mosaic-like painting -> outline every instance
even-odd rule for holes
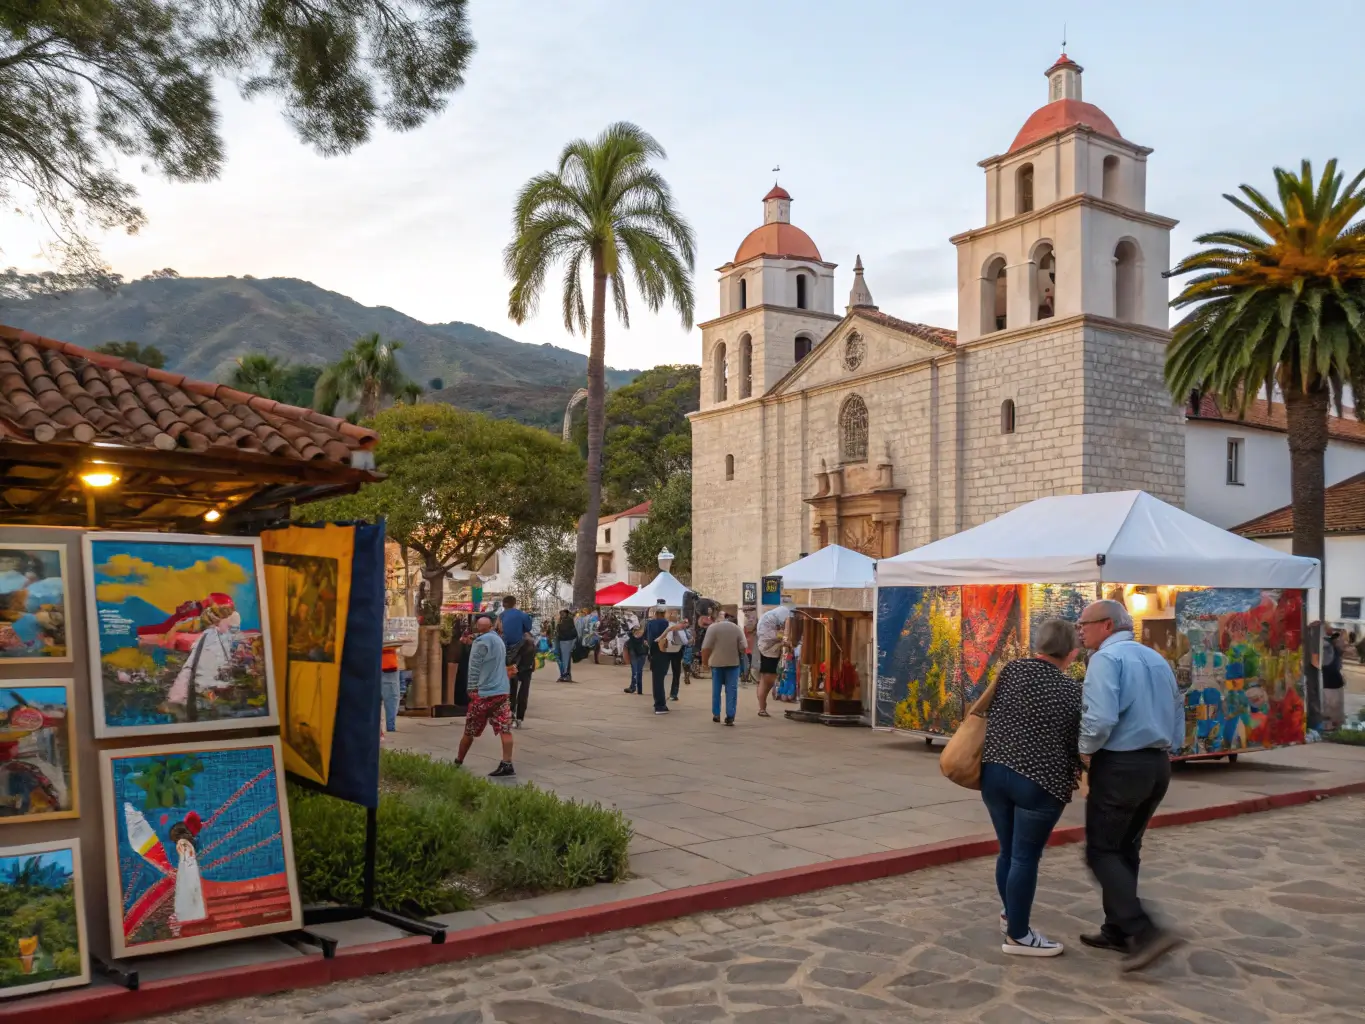
[[[1175,601],[1177,677],[1186,702],[1186,736],[1182,755],[1215,754],[1304,742],[1305,718],[1303,671],[1303,591],[1295,590],[1215,588],[1179,592]]]
[[[879,588],[877,618],[877,683],[875,722],[877,726],[944,734],[952,732],[964,717],[964,704],[960,681],[960,665],[962,660],[961,601],[958,588],[915,587]]]
[[[80,859],[75,840],[0,849],[0,998],[38,993],[86,983],[90,980],[81,887]],[[51,1011],[53,1021],[62,1019],[60,1010]]]
[[[0,547],[0,663],[39,663],[71,660],[67,634],[67,587],[65,571],[65,545],[30,544],[21,547],[12,545]]]
[[[980,585],[961,588],[962,681],[964,701],[968,707],[977,700],[1005,664],[1028,654],[1022,633],[1023,613],[1022,600],[1023,588],[1019,586]]]
[[[16,680],[0,685],[0,824],[21,823],[78,816],[75,765],[75,738],[71,680]]]

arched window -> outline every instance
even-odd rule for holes
[[[1007,328],[1007,281],[1006,262],[1003,257],[996,257],[988,263],[982,279],[981,304],[981,333],[985,334]]]
[[[1002,434],[1011,434],[1015,432],[1015,402],[1011,399],[1005,399],[1001,406],[1000,415],[1000,426]]]
[[[1031,276],[1030,303],[1034,321],[1054,317],[1056,308],[1056,268],[1054,251],[1051,243],[1043,243],[1034,250]]]
[[[796,306],[800,309],[807,309],[807,279],[805,274],[798,274],[796,277]]]
[[[1016,175],[1016,214],[1024,214],[1032,211],[1034,207],[1034,175],[1032,163],[1026,163],[1019,168]]]
[[[1136,322],[1140,319],[1139,310],[1139,272],[1140,252],[1136,244],[1130,240],[1125,239],[1117,245],[1114,256],[1115,278],[1115,319],[1127,322]]]
[[[734,479],[735,463],[733,454],[727,454],[725,458],[725,479],[729,481]]]
[[[794,345],[794,353],[795,361],[799,363],[803,359],[810,354],[813,344],[811,338],[805,335],[799,335],[795,338]]]
[[[739,376],[740,392],[739,397],[742,399],[752,397],[752,341],[750,335],[746,334],[741,337],[739,355]]]
[[[1114,202],[1119,202],[1120,181],[1119,177],[1120,167],[1119,157],[1113,155],[1104,157],[1102,175],[1102,198]]]
[[[724,342],[719,342],[715,348],[715,355],[713,361],[714,391],[716,402],[723,402],[727,400],[727,370],[726,347]]]
[[[846,462],[866,462],[868,455],[868,410],[860,396],[854,394],[848,396],[841,405],[839,413],[839,432],[841,461]]]
[[[738,286],[739,290],[738,297],[738,309],[742,310],[747,308],[747,280],[741,278]]]

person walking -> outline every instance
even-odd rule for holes
[[[1135,641],[1132,620],[1122,602],[1104,599],[1086,606],[1078,622],[1082,644],[1092,652],[1086,672],[1078,749],[1090,776],[1086,810],[1086,862],[1101,888],[1105,921],[1099,933],[1080,936],[1086,946],[1125,953],[1123,971],[1141,970],[1181,943],[1179,937],[1154,922],[1137,897],[1141,842],[1148,824],[1167,791],[1171,775],[1171,752],[1180,748],[1185,734],[1184,705],[1174,674],[1164,656]]]
[[[995,879],[1002,906],[1001,925],[1006,937],[1001,950],[1010,955],[1050,957],[1063,953],[1062,943],[1048,939],[1031,926],[1030,916],[1037,883],[1039,864],[1050,835],[1079,782],[1081,766],[1078,750],[1082,695],[1081,683],[1064,674],[1078,655],[1078,638],[1074,625],[1058,619],[1044,621],[1033,638],[1034,656],[1009,662],[1000,670],[989,706],[982,758],[981,793],[999,842]]]
[[[382,648],[381,661],[381,700],[385,718],[385,734],[396,733],[397,712],[400,696],[400,672],[398,652],[398,645],[387,645]]]
[[[464,732],[458,746],[456,764],[462,766],[473,741],[491,724],[495,735],[501,739],[502,758],[498,766],[489,776],[495,778],[514,777],[512,722],[509,696],[510,688],[505,646],[501,637],[494,631],[491,614],[482,613],[474,620],[475,637],[471,648],[469,668],[469,701]]]
[[[680,688],[686,655],[691,644],[691,633],[688,619],[680,619],[670,625],[668,633],[668,645],[669,661],[672,677],[670,700],[677,702],[680,698]]]
[[[523,633],[521,641],[514,647],[508,646],[506,658],[512,674],[510,681],[510,704],[512,711],[514,728],[519,729],[523,727],[529,698],[531,682],[536,663],[537,650],[536,639],[531,631]]]
[[[626,642],[626,651],[630,666],[631,675],[630,684],[623,692],[641,694],[643,690],[643,675],[649,656],[649,644],[645,636],[645,627],[637,625],[632,630]]]
[[[756,637],[759,662],[758,716],[770,717],[767,708],[768,697],[777,683],[779,664],[784,648],[784,632],[791,613],[791,606],[780,605],[759,616],[756,631]]]
[[[503,600],[503,611],[499,617],[498,628],[506,647],[510,649],[519,645],[523,637],[533,632],[533,623],[531,617],[517,606],[516,596],[508,595]]]
[[[744,655],[745,640],[743,632],[733,620],[727,617],[711,623],[707,628],[701,646],[700,656],[703,666],[710,668],[712,683],[712,700],[713,722],[721,723],[721,700],[723,691],[725,698],[725,726],[733,726],[736,714],[738,679]]]
[[[667,648],[667,639],[671,625],[667,619],[667,611],[663,608],[657,608],[653,619],[648,622],[645,628],[645,637],[648,645],[654,702],[654,714],[659,715],[669,713],[665,681],[670,663],[670,658]]]
[[[556,658],[560,673],[558,682],[572,682],[572,656],[578,637],[577,628],[572,613],[567,609],[563,609],[560,613],[555,632],[555,642]]]
[[[1322,700],[1323,718],[1322,727],[1324,731],[1334,731],[1341,728],[1345,719],[1343,662],[1346,640],[1340,630],[1333,630],[1329,634],[1322,656]]]

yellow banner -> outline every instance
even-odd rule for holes
[[[285,770],[324,785],[328,781],[354,554],[354,529],[326,524],[321,527],[293,527],[262,532],[264,554],[268,613],[270,618],[277,703],[281,710]]]

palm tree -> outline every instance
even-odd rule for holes
[[[1224,197],[1252,220],[1263,235],[1239,230],[1218,231],[1195,238],[1205,248],[1183,259],[1170,275],[1197,274],[1171,303],[1176,308],[1195,306],[1176,327],[1166,358],[1166,381],[1173,394],[1182,397],[1196,390],[1221,397],[1242,414],[1263,389],[1269,398],[1277,390],[1284,400],[1290,453],[1293,514],[1292,553],[1324,560],[1324,462],[1331,406],[1341,413],[1345,387],[1353,390],[1358,417],[1365,406],[1365,221],[1352,222],[1365,205],[1365,170],[1344,185],[1333,158],[1315,183],[1311,162],[1303,160],[1299,174],[1275,168],[1279,206],[1250,186],[1239,186],[1245,200],[1229,195]],[[1317,693],[1310,691],[1309,718],[1316,721]]]
[[[332,410],[340,399],[357,401],[357,416],[363,420],[371,418],[377,414],[384,399],[400,396],[409,382],[398,365],[395,354],[402,346],[401,342],[383,340],[377,332],[358,339],[337,363],[327,368],[317,382],[314,407],[321,410]]]
[[[649,161],[667,156],[657,140],[634,124],[619,121],[605,129],[595,140],[573,140],[561,152],[557,170],[536,175],[519,191],[514,212],[514,237],[504,251],[504,263],[512,284],[508,305],[510,319],[520,325],[535,313],[550,267],[564,263],[562,310],[566,330],[590,335],[587,381],[588,454],[587,459],[588,506],[579,522],[574,575],[574,602],[580,606],[593,603],[596,579],[596,534],[600,509],[605,395],[604,368],[606,297],[609,283],[613,306],[622,325],[629,328],[627,275],[631,276],[650,310],[657,312],[667,300],[674,305],[685,328],[692,327],[694,307],[692,272],[695,262],[695,235],[675,207],[671,189]],[[582,282],[584,267],[591,270],[590,329]]]
[[[422,387],[414,381],[409,380],[403,386],[396,397],[397,402],[412,405],[418,404],[424,392]]]
[[[227,381],[228,385],[239,390],[269,398],[277,398],[288,368],[279,359],[259,353],[249,353],[236,359],[236,364]]]

